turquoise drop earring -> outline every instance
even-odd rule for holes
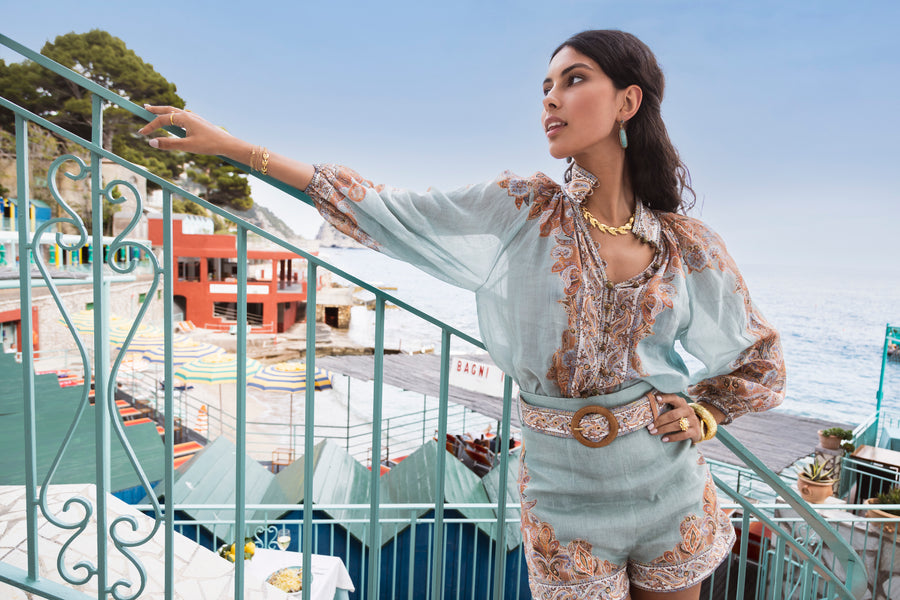
[[[624,126],[625,121],[621,120],[619,124],[619,139],[621,147],[625,150],[628,146],[628,141],[626,132]]]

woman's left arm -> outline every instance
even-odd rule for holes
[[[763,411],[779,405],[784,398],[785,370],[779,334],[765,319],[751,301],[746,285],[720,237],[700,221],[682,216],[668,216],[669,224],[676,238],[680,252],[674,259],[681,260],[690,307],[690,318],[678,338],[684,348],[704,364],[704,369],[686,391],[691,401],[707,409],[717,423],[726,424],[746,413]],[[697,443],[704,436],[700,420],[683,396],[676,394],[660,394],[659,401],[671,406],[671,410],[661,414],[649,429],[653,435],[662,435],[663,442],[675,442],[689,439]]]
[[[687,221],[692,235],[685,240],[688,247],[682,247],[686,282],[690,299],[691,315],[689,325],[683,330],[680,340],[685,349],[704,363],[706,369],[698,376],[699,380],[687,389],[688,396],[711,410],[720,422],[727,423],[748,412],[760,412],[778,406],[785,396],[785,367],[779,334],[767,321],[752,302],[744,280],[720,237],[699,221],[691,219]]]

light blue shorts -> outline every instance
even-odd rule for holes
[[[621,600],[627,596],[630,585],[650,591],[677,591],[699,584],[726,558],[736,538],[730,521],[718,507],[715,488],[703,456],[689,441],[665,443],[644,428],[617,437],[604,448],[589,448],[573,438],[557,437],[522,427],[524,449],[520,462],[519,487],[522,504],[522,536],[532,595],[536,600],[551,599]],[[652,388],[642,382],[611,394],[586,398],[555,398],[522,393],[522,400],[530,405],[575,412],[584,406],[595,405],[611,408],[635,401]]]

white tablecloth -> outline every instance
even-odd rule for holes
[[[331,600],[335,598],[346,598],[348,593],[356,589],[341,559],[325,555],[315,555],[311,557],[312,578],[311,593],[312,600]],[[296,552],[257,548],[253,559],[245,563],[245,573],[254,575],[264,580],[275,571],[281,568],[292,566],[303,566],[303,555]],[[308,579],[304,575],[304,583]]]

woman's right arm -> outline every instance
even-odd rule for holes
[[[185,138],[171,137],[157,137],[149,140],[150,145],[159,149],[189,152],[199,154],[218,155],[250,165],[252,153],[261,149],[230,134],[223,129],[214,125],[192,112],[168,106],[157,106],[145,105],[146,109],[158,116],[137,132],[145,135],[165,126],[175,125],[186,130]],[[315,170],[311,164],[300,162],[275,153],[269,153],[266,168],[266,174],[300,190],[306,190],[313,177]],[[255,162],[258,167],[261,163],[261,155]]]
[[[463,288],[475,290],[483,284],[504,248],[526,221],[539,218],[558,187],[543,175],[524,180],[505,173],[494,181],[443,192],[434,188],[422,193],[376,185],[347,168],[335,165],[315,166],[270,153],[267,165],[267,174],[308,194],[323,217],[341,231],[364,245],[416,266],[432,275]],[[169,107],[147,106],[149,110],[158,116],[138,132],[145,134],[169,125],[181,126],[187,133],[185,138],[169,137],[153,138],[151,145],[161,149],[221,155],[260,169],[259,148],[236,138],[193,113]]]

